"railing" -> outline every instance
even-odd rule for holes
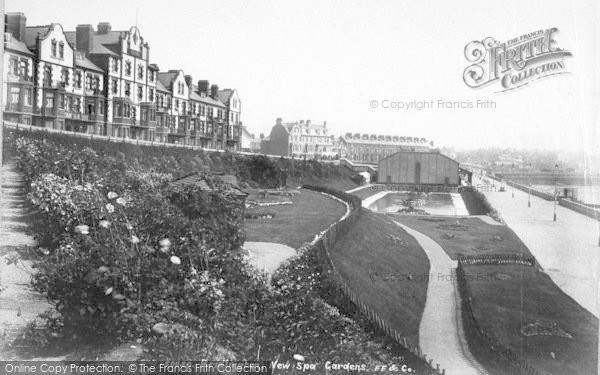
[[[7,76],[7,81],[13,83],[33,83],[33,77],[22,75],[9,74]]]
[[[343,277],[336,268],[331,259],[329,250],[334,247],[337,240],[342,236],[349,232],[354,226],[361,212],[362,200],[358,197],[332,189],[318,186],[304,185],[304,188],[329,194],[345,202],[349,205],[351,210],[350,214],[328,228],[311,246],[316,252],[320,264],[323,270],[323,274],[327,274],[331,280],[344,295],[350,301],[355,305],[362,315],[375,325],[391,339],[415,356],[423,360],[429,374],[445,374],[445,370],[440,368],[439,363],[433,368],[433,360],[425,355],[420,348],[393,328],[389,326],[387,322],[379,316],[372,307],[362,301],[360,297],[348,286]]]

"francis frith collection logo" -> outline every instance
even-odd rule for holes
[[[558,32],[558,28],[550,28],[545,30],[538,30],[512,39],[506,42],[502,43],[491,37],[486,38],[481,41],[473,41],[466,45],[464,52],[466,59],[472,64],[464,70],[463,78],[466,85],[473,88],[477,88],[496,83],[501,86],[499,92],[511,90],[521,87],[541,78],[567,73],[565,62],[565,58],[572,56],[571,52],[558,47],[555,36]]]

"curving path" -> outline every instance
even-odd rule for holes
[[[436,242],[429,237],[400,223],[394,222],[417,240],[429,258],[430,264],[430,275],[428,285],[426,302],[419,329],[419,338],[421,351],[436,362],[450,375],[474,375],[487,374],[485,370],[472,356],[468,348],[464,334],[460,309],[460,298],[456,283],[455,269],[457,265]]]
[[[266,272],[272,274],[284,261],[293,256],[296,255],[296,250],[289,246],[283,244],[268,242],[252,242],[248,241],[244,243],[243,248],[248,251],[249,255],[248,263],[258,269]]]

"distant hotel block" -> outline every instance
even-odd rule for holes
[[[312,123],[311,120],[304,120],[288,123],[283,123],[282,119],[278,118],[269,136],[261,141],[261,153],[273,155],[288,156],[292,156],[297,158],[318,159],[334,159],[337,152],[334,151],[334,137],[330,135],[326,126],[326,121],[322,124]]]
[[[395,136],[385,135],[351,133],[347,133],[339,139],[341,156],[355,162],[374,164],[378,163],[382,159],[399,151],[430,151],[433,147],[433,142],[424,138],[416,137]]]
[[[7,13],[6,20],[4,67],[4,120],[56,129],[150,141],[175,143],[221,149],[240,150],[242,133],[241,103],[235,89],[221,90],[204,79],[194,83],[191,76],[180,70],[159,71],[158,65],[150,63],[150,47],[135,26],[126,31],[113,31],[109,23],[99,23],[96,30],[90,25],[78,25],[75,31],[65,32],[60,24],[27,27],[24,13]]]

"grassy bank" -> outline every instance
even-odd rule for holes
[[[302,189],[301,193],[289,198],[293,205],[274,205],[267,208],[276,214],[272,219],[245,219],[246,241],[258,241],[282,243],[297,249],[304,243],[312,241],[317,233],[321,232],[344,215],[346,209],[344,204],[319,193]]]
[[[488,224],[478,218],[464,218],[458,219],[445,217],[398,215],[393,215],[395,220],[427,235],[439,244],[454,261],[461,255],[515,254],[532,255],[527,248],[518,237],[508,226]]]
[[[333,262],[349,286],[363,301],[374,309],[392,327],[414,342],[418,342],[418,330],[426,299],[427,281],[423,276],[428,275],[430,266],[427,256],[413,237],[408,234],[391,221],[389,217],[363,210],[353,230],[341,239],[330,252]]]
[[[591,374],[597,372],[598,336],[598,320],[558,288],[549,276],[533,267],[514,265],[481,265],[464,267],[474,318],[482,331],[487,333],[500,344],[516,354],[529,365],[552,374]],[[506,367],[497,362],[497,354],[479,343],[473,331],[469,338],[470,349],[479,361],[496,374],[505,374]]]

